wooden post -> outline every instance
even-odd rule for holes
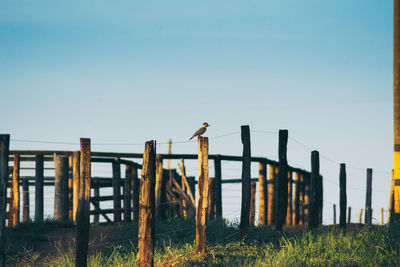
[[[86,138],[81,138],[80,141],[81,150],[80,155],[80,173],[79,182],[78,205],[76,220],[77,222],[76,247],[76,267],[87,267],[87,256],[89,236],[89,228],[90,200],[90,194],[91,172],[91,154],[90,139]]]
[[[294,179],[293,196],[293,212],[292,221],[293,225],[298,225],[299,223],[299,213],[300,209],[299,205],[300,193],[301,190],[300,185],[300,176],[299,172],[294,172],[293,181]]]
[[[349,225],[351,222],[351,207],[348,207],[348,211],[347,222]]]
[[[303,212],[303,222],[308,228],[309,219],[310,213],[309,215],[310,205],[310,188],[311,178],[310,173],[305,173],[304,176],[304,193]]]
[[[292,173],[290,170],[288,173],[288,187],[287,196],[288,194],[287,201],[287,208],[286,221],[286,225],[291,226],[292,224],[292,215],[293,211],[292,198]]]
[[[336,204],[333,204],[333,224],[336,225]]]
[[[199,172],[198,185],[198,195],[196,213],[196,253],[205,253],[206,247],[206,221],[208,198],[208,138],[199,136],[198,139],[198,168]]]
[[[113,180],[112,178],[113,184],[113,208],[114,222],[121,222],[121,172],[120,161],[118,157],[117,157],[112,164],[112,168]]]
[[[251,188],[251,178],[250,174],[251,160],[250,137],[250,130],[248,125],[244,125],[246,126],[241,126],[241,138],[243,146],[242,174],[242,195],[241,206],[240,229],[240,235],[241,239],[247,239],[249,227],[250,204],[251,196],[250,198]]]
[[[136,222],[140,221],[139,220],[139,199],[140,185],[138,177],[138,168],[135,166],[133,166],[132,169],[132,181],[133,207],[133,220]]]
[[[132,201],[132,166],[130,165],[125,165],[125,172],[124,191],[124,221],[129,223],[132,219],[132,215],[131,217],[132,211],[131,205]]]
[[[20,158],[19,154],[15,154],[14,157],[14,163],[12,181],[12,203],[11,208],[10,210],[12,215],[11,224],[13,227],[17,226],[19,222],[20,204],[20,192],[19,188],[20,172]]]
[[[319,173],[319,152],[317,151],[312,151],[311,156],[311,177],[310,198],[310,204],[308,222],[310,230],[311,229],[318,227],[318,222],[319,218],[318,213],[319,209],[318,204],[319,204],[318,195],[318,182],[320,174]]]
[[[259,165],[258,190],[259,188],[259,217],[258,224],[261,225],[266,225],[267,223],[267,213],[268,205],[267,207],[268,199],[267,185],[266,176],[266,168],[267,166],[265,162],[260,162]]]
[[[381,208],[381,225],[384,225],[384,210],[385,209]]]
[[[370,168],[367,169],[366,189],[366,194],[365,213],[365,224],[370,225],[372,224],[372,216],[371,207],[372,189],[372,169]]]
[[[250,209],[250,213],[249,224],[254,226],[255,220],[255,212],[256,204],[255,206],[256,190],[256,182],[251,182],[251,192]]]
[[[35,162],[35,222],[39,222],[43,221],[44,217],[44,203],[43,199],[44,199],[43,189],[44,171],[44,156],[42,155],[36,155]]]
[[[207,209],[208,216],[208,220],[213,220],[215,217],[215,195],[215,178],[210,177],[208,180],[208,211]]]
[[[279,161],[279,170],[277,179],[275,179],[275,197],[276,201],[275,218],[275,229],[282,232],[282,227],[286,219],[287,209],[288,188],[287,183],[288,185],[287,168],[287,152],[288,130],[279,130],[279,145],[278,149]]]
[[[73,157],[71,154],[68,158],[68,216],[69,220],[73,220],[74,219],[73,210]]]
[[[158,154],[156,156],[156,173],[155,192],[155,211],[156,217],[161,218],[162,216],[160,207],[161,201],[161,197],[163,186],[163,160],[162,155]]]
[[[4,267],[5,265],[5,233],[6,210],[7,190],[8,179],[9,173],[8,174],[9,151],[9,145],[10,135],[6,134],[1,134],[0,137],[0,267]]]
[[[99,197],[100,195],[100,191],[99,184],[97,179],[92,179],[92,183],[94,183],[90,186],[93,188],[94,193],[94,197]],[[93,202],[95,203],[94,208],[95,211],[99,211],[100,209],[100,201],[96,200]],[[93,217],[93,223],[99,223],[99,214],[95,214]]]
[[[318,193],[317,197],[318,205],[318,225],[322,225],[323,219],[323,178],[320,174],[318,177]]]
[[[339,217],[339,224],[340,228],[345,229],[346,227],[346,210],[347,202],[346,183],[346,167],[344,163],[343,163],[341,164],[340,165],[339,184],[340,196],[340,200],[339,205],[340,203],[339,212],[340,212]]]
[[[268,207],[267,211],[268,217],[268,224],[270,225],[274,223],[275,221],[275,202],[276,204],[275,197],[275,182],[276,176],[277,170],[276,172],[277,167],[272,165],[269,165],[268,186]]]
[[[363,209],[361,209],[359,215],[359,222],[361,225],[362,219]]]
[[[73,221],[76,222],[77,211],[78,207],[79,192],[80,176],[80,151],[74,151],[73,154],[73,167],[72,165],[73,171]]]
[[[304,216],[305,210],[304,212],[305,200],[305,186],[304,177],[304,173],[301,173],[299,179],[300,177],[299,186],[299,221],[299,225],[303,225],[304,223]]]
[[[215,193],[215,203],[216,219],[221,220],[222,218],[222,185],[221,181],[222,177],[221,172],[221,162],[220,155],[217,154],[214,160],[215,181],[214,183]]]
[[[154,228],[155,206],[155,191],[156,169],[156,144],[154,140],[145,142],[145,150],[143,156],[143,164],[140,183],[140,195],[139,199],[140,203],[139,218],[138,247],[138,265],[141,267],[154,266]]]
[[[63,156],[59,156],[55,154],[54,156],[55,174],[55,183],[54,188],[55,186],[54,209],[54,219],[57,221],[62,221],[64,222],[68,220],[68,157]]]
[[[23,204],[23,222],[25,222],[29,221],[29,187],[27,178],[22,180]]]
[[[392,220],[396,221],[400,220],[400,2],[397,0],[394,1],[393,16],[393,97],[394,119],[394,212],[392,215]]]

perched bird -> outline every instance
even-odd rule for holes
[[[196,136],[200,136],[206,132],[206,128],[209,126],[211,126],[206,122],[204,122],[202,127],[196,131],[193,135],[189,140],[190,140]]]

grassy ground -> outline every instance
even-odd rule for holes
[[[238,241],[238,225],[234,222],[229,224],[219,223],[215,221],[209,222],[207,226],[207,240],[208,246],[206,255],[194,255],[195,248],[194,243],[195,235],[194,220],[185,220],[176,218],[156,223],[155,265],[198,266],[400,266],[400,226],[386,227],[363,227],[344,233],[334,228],[325,228],[314,231],[294,231],[289,228],[283,233],[275,232],[269,227],[254,227],[250,229],[248,242]],[[22,263],[26,265],[66,266],[74,266],[73,249],[60,248],[52,255],[40,257],[34,249],[34,244],[45,235],[46,229],[66,226],[52,222],[48,222],[41,225],[32,223],[24,224],[7,232],[7,244],[14,244],[8,247],[8,255],[15,255],[9,258],[9,263]],[[92,248],[101,247],[101,250],[92,250],[88,260],[89,266],[137,266],[137,226],[133,224],[118,226],[112,241],[93,243]],[[17,255],[26,248],[24,256],[17,260]],[[95,225],[90,231],[96,231]]]

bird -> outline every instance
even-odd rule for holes
[[[205,133],[208,126],[211,126],[206,122],[204,122],[201,128],[198,129],[189,140],[189,141],[196,136],[200,136]]]

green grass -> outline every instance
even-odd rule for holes
[[[206,255],[195,255],[195,235],[194,220],[186,220],[175,218],[156,223],[155,260],[156,265],[199,266],[400,266],[400,226],[386,227],[365,227],[346,233],[333,229],[324,228],[312,232],[308,231],[297,233],[286,232],[282,233],[273,231],[270,227],[251,227],[247,243],[238,239],[238,224],[234,222],[229,224],[209,222],[207,226],[207,240],[208,246]],[[137,266],[137,224],[121,225],[118,237],[119,241],[105,247],[101,253],[96,253],[89,256],[88,266]],[[74,266],[74,258],[73,251],[64,252],[61,248],[56,255],[45,258],[41,263],[50,266]],[[34,224],[26,224],[27,228],[34,227]],[[29,264],[26,256],[24,261]],[[32,260],[36,260],[32,255]]]

